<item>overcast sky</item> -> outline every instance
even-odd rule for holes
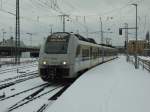
[[[150,6],[149,7],[150,1],[148,0],[129,0],[131,1],[125,0],[20,0],[21,30],[21,40],[24,40],[26,44],[31,45],[31,36],[26,33],[32,33],[32,44],[36,45],[41,44],[42,40],[50,34],[50,30],[52,26],[54,32],[62,31],[62,20],[59,15],[65,14],[69,15],[69,18],[66,18],[66,31],[71,32],[75,32],[79,31],[82,35],[87,36],[87,31],[89,32],[88,37],[94,38],[99,44],[100,40],[100,33],[90,33],[93,32],[100,31],[100,22],[99,18],[101,18],[103,25],[103,31],[109,31],[114,33],[104,33],[104,38],[111,38],[113,45],[123,45],[124,39],[124,35],[119,37],[118,31],[120,27],[124,27],[124,23],[128,23],[129,27],[135,27],[135,6],[131,5],[133,3],[138,3],[138,39],[145,39],[145,35],[148,30],[150,30],[150,18],[149,14]],[[13,37],[15,33],[15,16],[8,13],[8,12],[15,13],[15,0],[0,0],[0,18],[1,16],[0,23],[0,40],[2,40],[2,32],[6,32],[5,38],[9,38],[12,34]],[[130,35],[129,36],[130,39],[135,39],[135,30],[129,30]]]

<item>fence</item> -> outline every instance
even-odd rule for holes
[[[145,69],[150,72],[150,60],[146,60],[142,59],[139,57],[138,58],[138,66],[142,66],[143,69]],[[134,57],[130,57],[129,59],[129,63],[130,62],[133,64],[135,64],[135,58]]]
[[[143,60],[145,59],[138,58],[139,63],[143,68],[144,69],[148,70],[150,73],[150,60]]]

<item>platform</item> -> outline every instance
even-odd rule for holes
[[[128,63],[127,64],[126,59],[124,56],[120,56],[119,58],[109,62],[105,63],[94,68],[90,70],[83,75],[70,87],[63,94],[58,100],[47,109],[47,112],[150,112],[150,74],[148,71],[141,69],[143,68],[139,69],[136,70],[133,65],[134,64]]]

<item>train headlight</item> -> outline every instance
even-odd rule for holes
[[[65,65],[68,63],[65,61],[64,60],[62,64]]]
[[[48,63],[45,61],[43,61],[43,64],[46,65]]]

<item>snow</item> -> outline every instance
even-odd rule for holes
[[[10,65],[14,63],[15,62],[15,58],[0,58],[0,66],[1,64],[3,68],[3,65],[5,68],[5,65],[9,65],[10,63]],[[33,62],[35,62],[39,59],[37,58],[20,58],[20,60],[21,64],[25,64]]]
[[[61,95],[60,98],[49,107],[46,112],[150,112],[150,105],[149,107],[150,101],[150,74],[146,70],[140,69],[135,69],[133,64],[125,62],[126,58],[124,56],[120,56],[119,58],[109,62],[105,63],[94,68],[85,73],[70,87],[66,90],[66,92]]]
[[[29,80],[25,82],[23,82],[12,87],[7,88],[1,91],[1,92],[5,92],[7,97],[11,95],[25,90],[39,85],[43,83],[44,83],[40,78],[36,78],[36,79]],[[38,89],[36,89],[31,91],[30,91],[26,93],[19,95],[15,97],[13,97],[9,99],[2,101],[0,101],[1,109],[0,107],[0,112],[5,112],[8,108],[9,107],[11,106],[22,99],[31,94],[35,91]],[[11,91],[12,88],[15,88],[15,90]]]
[[[146,60],[150,61],[150,57],[148,56],[139,56],[140,59]]]
[[[34,71],[34,73],[36,72],[38,67],[37,66],[37,62],[31,62],[29,63],[30,62],[22,64],[15,66],[16,65],[3,66],[0,69],[0,81],[2,81],[8,78],[10,78],[22,75],[22,74],[29,73]],[[3,95],[4,92],[6,96],[7,97],[11,95],[25,90],[39,85],[44,83],[46,82],[44,82],[38,77],[39,78],[35,78],[30,80],[24,81],[26,82],[19,83],[13,86],[11,86],[7,88],[0,90],[0,96]],[[30,94],[34,91],[36,90],[35,88],[35,90],[27,92],[28,93],[22,94],[13,98],[7,99],[9,100],[1,101],[0,102],[0,112],[4,112],[9,106],[11,106],[26,96]],[[15,79],[13,80],[12,80],[5,82],[1,82],[0,85],[4,83],[13,82],[11,81],[17,80]],[[3,70],[7,70],[6,73],[1,73]],[[19,71],[20,73],[17,73],[17,68],[19,68]],[[21,73],[22,71],[24,73]]]
[[[30,73],[34,71],[34,72],[37,71],[37,64],[31,64],[33,65],[29,64],[25,64],[27,65],[22,65],[18,66],[17,68],[17,66],[13,66],[5,67],[5,69],[1,69],[0,70],[0,82],[5,80],[9,78],[16,77],[26,73]],[[8,69],[6,68],[10,69],[10,71],[6,71],[6,73],[1,73],[1,70],[3,70]],[[17,69],[18,67],[18,71],[19,71],[17,74]]]

